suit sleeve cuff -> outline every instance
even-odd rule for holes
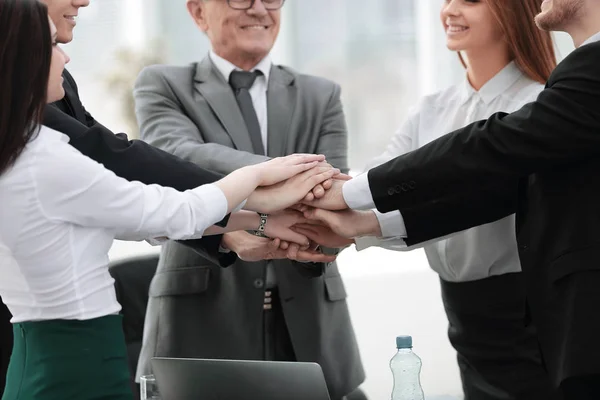
[[[359,210],[369,210],[375,208],[374,200],[369,187],[368,174],[364,173],[349,181],[345,182],[342,188],[343,196],[344,200],[350,209]]]

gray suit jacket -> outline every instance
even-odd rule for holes
[[[170,242],[163,247],[157,273],[151,284],[142,351],[138,367],[138,374],[149,374],[151,356],[245,359],[261,360],[263,356],[262,318],[266,262],[247,263],[239,260],[230,268],[221,268],[208,262],[193,251],[175,242]],[[135,89],[136,111],[143,139],[160,148],[211,170],[227,173],[243,166],[264,161],[267,157],[253,154],[250,138],[232,90],[207,56],[202,62],[185,67],[157,66],[146,68],[138,78]],[[298,361],[318,362],[322,366],[332,398],[337,400],[363,383],[364,374],[347,306],[345,288],[335,263],[327,266],[323,276],[311,279],[304,278],[289,260],[276,260],[274,264],[283,310]],[[267,95],[268,119],[268,157],[275,157],[298,152],[325,154],[329,162],[343,170],[347,170],[347,134],[338,85],[321,78],[299,74],[285,67],[272,66]]]

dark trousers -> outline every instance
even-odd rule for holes
[[[0,398],[3,394],[6,382],[6,376],[7,372],[13,345],[13,327],[10,321],[12,317],[8,309],[0,300]]]
[[[281,301],[278,294],[277,289],[273,289],[265,291],[265,301],[263,305],[263,316],[264,328],[263,332],[265,353],[263,359],[273,361],[297,361],[283,312]],[[335,400],[367,400],[367,396],[358,388],[341,399],[332,399]]]
[[[264,359],[268,361],[297,361],[286,322],[277,289],[265,290],[265,301],[263,305],[263,320],[264,326],[263,330],[264,348]]]
[[[457,352],[457,357],[465,396],[465,400],[557,400],[562,398],[553,387],[543,366],[535,328],[527,319],[524,279],[521,273],[511,273],[471,282],[452,283],[441,280],[442,296],[449,323],[448,335],[451,343]]]
[[[574,377],[564,380],[560,387],[560,388],[565,400],[595,400],[600,399],[600,375],[587,375],[589,376]]]

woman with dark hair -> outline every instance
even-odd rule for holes
[[[81,400],[92,399],[131,400],[125,345],[113,281],[108,272],[108,251],[114,238],[133,240],[156,238],[187,239],[234,230],[246,230],[258,228],[261,220],[256,213],[241,211],[232,215],[226,229],[212,226],[233,210],[259,186],[269,186],[290,178],[298,184],[282,195],[290,205],[298,203],[314,186],[340,172],[325,166],[314,167],[325,157],[312,155],[294,155],[239,169],[216,183],[181,192],[155,185],[148,186],[120,178],[68,145],[68,137],[39,124],[45,104],[60,99],[64,94],[61,75],[68,58],[56,45],[56,29],[48,18],[46,6],[36,0],[1,0],[0,6],[0,169],[0,295],[13,316],[14,343],[3,400]],[[295,214],[284,215],[270,220],[265,233],[308,246],[308,240],[288,228],[300,219]]]
[[[515,219],[514,214],[501,220],[455,234],[438,242],[426,244],[425,250],[430,266],[440,277],[442,297],[449,322],[448,337],[456,351],[466,400],[550,400],[558,397],[542,364],[535,327],[529,323],[526,313],[525,282],[521,270],[515,234]],[[408,119],[393,137],[385,152],[371,162],[366,170],[423,146],[447,133],[498,112],[511,112],[536,99],[556,65],[553,44],[550,33],[539,30],[533,21],[543,0],[444,0],[441,9],[441,22],[446,34],[447,47],[458,54],[467,73],[460,83],[421,99],[410,113]],[[400,212],[380,213],[347,211],[339,215],[321,210],[310,210],[306,215],[326,222],[343,236],[354,237],[358,250],[373,246],[402,251],[410,250],[401,238],[405,236],[403,219]],[[355,232],[362,229],[371,231],[373,224],[380,228],[382,238],[360,237],[370,232]],[[315,227],[304,227],[297,230],[320,243],[314,235]],[[397,186],[398,193],[407,189]],[[422,223],[437,223],[433,220]]]

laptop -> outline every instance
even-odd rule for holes
[[[330,400],[329,394],[321,367],[315,363],[260,361],[166,358],[158,357],[151,360],[152,368],[162,400],[321,400]]]

